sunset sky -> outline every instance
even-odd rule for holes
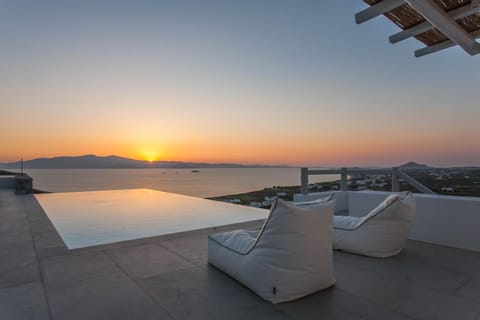
[[[367,6],[361,0],[133,0],[129,1],[67,0],[0,0],[0,162],[63,155],[95,154],[104,156],[113,154],[137,159],[333,166],[360,165],[397,165],[410,160],[436,165],[480,165],[480,106],[478,99],[480,76],[480,56],[472,57],[455,47],[423,58],[413,58],[413,51],[423,45],[414,39],[391,46],[387,37],[399,29],[382,17],[361,25],[354,24],[354,14]]]

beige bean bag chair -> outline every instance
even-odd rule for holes
[[[333,248],[338,250],[367,256],[383,258],[392,256],[398,254],[402,249],[410,232],[414,220],[415,212],[415,200],[410,191],[398,194],[393,194],[389,196],[379,205],[364,217],[340,216],[335,216],[333,224]]]
[[[298,205],[278,199],[272,206],[270,214],[261,230],[253,231],[239,230],[218,234],[210,235],[208,241],[208,260],[210,264],[220,269],[252,290],[262,298],[275,304],[294,300],[334,285],[335,280],[333,275],[331,242],[334,199],[323,199]]]

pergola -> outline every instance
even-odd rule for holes
[[[388,37],[392,44],[413,37],[422,42],[426,46],[415,51],[415,56],[419,57],[458,45],[472,56],[480,53],[480,44],[475,39],[480,38],[480,0],[362,0],[370,6],[354,16],[358,24],[365,22],[382,14],[402,29],[401,31]]]

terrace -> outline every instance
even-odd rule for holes
[[[33,194],[18,194],[31,191],[31,179],[23,176],[8,176],[0,180],[0,319],[246,319],[250,318],[279,319],[480,319],[480,238],[478,234],[480,199],[436,195],[396,168],[387,172],[392,174],[392,191],[398,191],[400,178],[426,194],[417,194],[417,216],[411,235],[404,250],[397,256],[386,259],[375,259],[334,251],[335,286],[296,301],[275,305],[265,302],[246,288],[207,263],[207,234],[241,228],[253,229],[262,226],[262,220],[252,221],[74,249],[69,249]],[[403,30],[389,37],[392,44],[414,36],[426,46],[414,52],[417,57],[458,45],[472,56],[479,53],[480,20],[478,1],[402,0],[364,0],[370,6],[356,16],[358,24],[383,14]],[[347,177],[354,169],[327,171],[302,169],[302,193],[294,198],[299,201],[321,197],[326,193],[308,193],[308,176],[312,174],[341,174],[341,185],[336,197],[352,208],[348,213],[353,216],[362,214],[385,197],[385,192],[352,192],[347,190]]]
[[[0,193],[0,319],[244,319],[248,318],[285,319],[316,319],[320,317],[327,319],[480,319],[480,247],[472,248],[478,251],[460,249],[465,244],[477,246],[478,236],[471,237],[470,242],[466,241],[475,224],[474,220],[465,221],[471,227],[465,231],[466,236],[455,238],[455,232],[460,226],[452,223],[450,234],[446,225],[432,223],[425,214],[439,212],[441,216],[448,213],[445,207],[459,210],[449,215],[472,215],[478,212],[480,201],[476,198],[454,200],[444,196],[424,195],[430,200],[419,200],[419,222],[414,226],[413,239],[445,233],[443,239],[458,240],[448,246],[435,244],[435,239],[409,240],[404,251],[398,256],[387,259],[375,259],[338,252],[334,253],[335,286],[294,302],[274,305],[264,301],[244,287],[207,263],[207,234],[239,228],[258,228],[263,224],[261,220],[230,225],[69,250],[33,195],[17,195],[10,189],[2,189]],[[370,206],[382,194],[365,192],[350,192],[347,199],[358,205]],[[309,194],[296,197],[315,197],[320,195]]]

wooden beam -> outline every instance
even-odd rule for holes
[[[448,48],[453,47],[457,44],[450,40],[447,40],[440,43],[422,48],[415,51],[415,57],[419,57],[434,53]],[[478,30],[471,33],[469,34],[473,37],[472,38],[476,39],[480,38],[480,30]]]
[[[434,28],[428,20],[424,22],[390,36],[389,39],[390,43],[396,43],[409,38],[413,37],[430,30]],[[457,9],[447,12],[451,19],[457,20],[475,13],[480,11],[480,7],[477,7],[471,4],[467,4]]]
[[[375,4],[360,12],[355,15],[355,20],[357,24],[360,24],[392,10],[400,6],[405,4],[404,0],[384,0]]]
[[[479,54],[480,50],[480,46],[470,34],[461,27],[440,7],[432,0],[404,0],[436,28],[447,37],[462,48],[471,55]]]

